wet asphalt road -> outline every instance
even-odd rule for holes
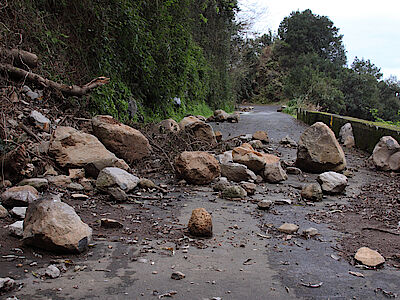
[[[176,203],[172,208],[179,215],[179,226],[186,226],[192,210],[197,207],[205,207],[213,215],[214,237],[200,242],[205,248],[201,249],[187,238],[172,257],[163,247],[177,246],[166,237],[140,241],[135,245],[129,245],[115,241],[95,241],[96,246],[74,264],[86,266],[85,270],[77,272],[70,269],[58,279],[40,281],[29,274],[24,281],[24,288],[14,294],[21,299],[159,299],[160,295],[175,290],[174,299],[386,299],[382,294],[373,292],[378,287],[398,294],[400,290],[400,271],[387,267],[377,271],[357,269],[339,257],[339,253],[334,249],[343,234],[332,229],[330,224],[310,221],[306,214],[329,210],[332,204],[343,203],[358,193],[360,186],[376,178],[366,170],[360,170],[351,181],[346,196],[327,198],[313,206],[289,205],[275,205],[271,212],[258,211],[254,202],[236,202],[220,199],[209,186],[200,187],[188,186],[176,190],[175,195],[183,195],[184,200]],[[256,106],[253,112],[242,114],[239,124],[222,123],[213,125],[214,129],[222,131],[225,138],[267,129],[272,142],[271,147],[280,151],[284,160],[294,160],[296,153],[294,149],[282,149],[277,141],[288,135],[297,140],[307,126],[285,114],[276,112],[276,107]],[[289,174],[289,180],[281,184],[260,184],[253,199],[269,199],[274,200],[290,199],[294,201],[298,198],[299,191],[293,187],[315,180],[315,175],[308,174],[306,178]],[[296,235],[289,239],[284,235],[277,234],[273,229],[285,222],[294,223],[300,226],[300,231],[309,227],[316,227],[320,234],[316,239],[304,239]],[[187,277],[178,281],[170,278],[172,271],[182,271]],[[317,288],[305,287],[302,283],[321,283]],[[362,272],[365,278],[350,275],[349,271]],[[355,157],[351,163],[358,162]]]

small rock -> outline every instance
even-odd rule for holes
[[[6,190],[1,196],[2,204],[8,207],[21,206],[27,206],[38,198],[38,192],[34,187],[27,185],[23,186],[20,186],[12,187]]]
[[[215,131],[214,134],[215,134],[215,138],[217,142],[221,142],[223,137],[223,136],[221,132],[222,131]]]
[[[254,172],[250,170],[244,165],[237,163],[225,163],[227,164],[222,164],[220,165],[221,169],[221,176],[225,177],[229,180],[237,182],[252,180],[256,180],[256,176]]]
[[[8,216],[9,215],[7,209],[5,208],[1,205],[0,206],[0,218],[4,218]]]
[[[317,181],[321,184],[322,191],[329,194],[335,194],[342,193],[346,187],[348,182],[347,177],[341,174],[332,171],[330,172],[326,172],[321,174],[317,177]]]
[[[255,140],[259,140],[264,143],[269,143],[269,139],[268,135],[266,131],[257,131],[252,135],[252,139]]]
[[[78,168],[80,169],[69,169],[69,175],[68,177],[72,179],[81,179],[85,177],[85,170],[82,168]]]
[[[289,234],[293,234],[297,232],[299,228],[300,227],[294,224],[289,223],[285,223],[279,227],[278,230],[281,232]]]
[[[301,197],[304,199],[312,201],[322,201],[323,194],[322,191],[320,184],[316,183],[310,183],[312,184],[308,184],[303,187],[301,193]]]
[[[0,278],[0,292],[3,293],[8,292],[14,289],[16,284],[15,285],[15,281],[9,277],[4,277],[6,278]]]
[[[35,110],[33,110],[30,114],[30,116],[29,116],[33,124],[38,128],[46,132],[49,132],[50,130],[50,126],[51,122],[49,119],[39,112]]]
[[[278,199],[280,200],[276,200],[275,199],[274,204],[281,205],[291,205],[292,203],[292,201],[288,199]]]
[[[184,278],[185,278],[185,274],[179,271],[176,271],[171,274],[171,278],[175,280],[180,280]]]
[[[179,124],[176,121],[172,119],[167,119],[162,121],[157,125],[160,133],[178,133],[180,130]]]
[[[45,271],[45,276],[46,276],[53,279],[58,278],[60,275],[60,270],[54,265],[49,265]]]
[[[295,167],[287,167],[286,170],[287,173],[290,174],[294,175],[298,175],[302,174],[302,172],[299,168]]]
[[[89,199],[89,196],[85,195],[86,194],[82,194],[76,193],[78,194],[73,194],[70,196],[74,199],[81,200],[85,200]]]
[[[242,187],[238,186],[228,186],[230,187],[226,187],[222,192],[222,198],[228,199],[232,199],[239,198],[243,199],[247,196],[247,192]]]
[[[311,237],[316,235],[318,234],[318,230],[312,227],[311,227],[307,229],[302,232],[303,235],[307,237]]]
[[[138,186],[141,188],[149,189],[153,189],[157,187],[152,180],[143,178],[139,180]]]
[[[45,178],[31,178],[27,179],[23,179],[20,183],[19,181],[18,186],[22,186],[27,185],[31,186],[37,189],[38,190],[46,190],[48,187],[48,180]]]
[[[233,163],[232,150],[228,151],[226,151],[223,153],[216,156],[217,161],[221,164],[224,164]]]
[[[362,247],[357,250],[357,251],[354,257],[356,260],[367,266],[372,267],[376,267],[384,263],[385,261],[384,257],[376,251],[371,249],[367,247]]]
[[[197,208],[192,211],[192,214],[188,224],[188,229],[190,233],[194,236],[203,237],[211,237],[213,228],[212,223],[212,218],[210,214],[203,208]]]
[[[108,188],[107,191],[115,201],[122,202],[128,200],[128,195],[123,190],[118,187],[114,187],[112,188]]]
[[[291,147],[295,147],[294,148],[298,146],[297,142],[290,137],[291,136],[286,135],[286,137],[282,138],[280,142],[280,144],[285,145],[287,145]]]
[[[139,182],[139,178],[133,175],[122,169],[114,167],[108,167],[101,170],[97,178],[96,183],[96,187],[100,189],[105,190],[110,187],[118,187],[126,192],[133,190],[137,186]]]
[[[241,183],[241,187],[245,189],[248,195],[254,195],[256,191],[256,184],[248,182],[243,182],[245,183]]]
[[[355,146],[355,142],[353,132],[351,123],[346,123],[346,124],[342,126],[339,132],[340,141],[347,147],[353,147]]]
[[[255,149],[263,149],[264,147],[264,146],[262,142],[263,141],[257,140],[253,140],[248,143]]]
[[[15,236],[19,238],[22,238],[23,236],[23,225],[24,221],[17,221],[10,225],[8,225],[9,233],[11,235]]]
[[[214,184],[213,185],[213,190],[216,191],[222,191],[229,186],[230,186],[230,184],[226,177],[218,177],[220,178],[216,179]]]
[[[124,226],[118,221],[113,219],[103,218],[101,220],[101,227],[108,228],[121,228]]]
[[[281,166],[280,162],[279,161],[274,163],[266,164],[264,168],[263,174],[262,174],[265,180],[270,183],[276,183],[287,180],[289,178],[288,177],[286,173]]]
[[[10,214],[14,217],[18,219],[24,219],[26,214],[27,207],[14,207],[10,212]]]
[[[63,175],[59,175],[55,176],[48,176],[47,178],[48,182],[58,187],[67,187],[67,186],[72,183],[71,178],[67,177],[69,176]]]
[[[274,203],[270,200],[263,200],[259,201],[257,205],[259,209],[263,210],[267,210],[271,208],[273,204]]]
[[[73,182],[72,182],[66,186],[68,190],[83,191],[85,189],[83,185],[79,183]]]

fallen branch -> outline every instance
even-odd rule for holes
[[[92,90],[108,83],[110,79],[105,77],[99,77],[94,79],[88,83],[83,86],[61,84],[45,78],[37,74],[23,70],[23,69],[15,67],[9,64],[0,64],[0,72],[7,73],[11,76],[19,78],[24,78],[36,84],[40,85],[44,87],[49,87],[59,91],[65,94],[73,96],[82,96],[88,94]]]
[[[7,57],[12,57],[13,59],[13,64],[17,65],[18,66],[25,66],[25,65],[31,68],[32,68],[36,67],[38,63],[38,56],[30,52],[18,49],[11,49],[11,50],[3,48],[0,48],[0,54]]]
[[[399,236],[400,234],[400,233],[398,233],[391,231],[383,229],[370,227],[365,227],[361,229],[364,230],[368,230],[377,231],[390,234]]]

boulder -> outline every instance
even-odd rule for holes
[[[151,151],[152,150],[148,140],[140,131],[121,123],[110,116],[104,115],[98,115],[92,119],[93,134],[105,145],[107,149],[114,153],[119,157],[125,160],[126,162],[131,163],[136,160],[139,160],[150,155]]]
[[[167,119],[162,121],[157,125],[159,129],[160,134],[161,133],[178,133],[180,130],[179,124],[174,120],[172,119]]]
[[[376,145],[370,158],[375,166],[378,170],[389,171],[398,171],[400,168],[399,160],[400,158],[400,154],[398,154],[400,151],[400,146],[397,141],[393,137],[389,136],[383,136],[380,140]]]
[[[196,151],[185,151],[178,155],[178,156],[175,160],[175,166],[176,172],[178,177],[184,179],[188,182],[194,184],[207,184],[212,182],[216,178],[220,176],[221,172],[219,164],[217,160],[210,154],[206,152]]]
[[[346,124],[342,126],[339,132],[339,138],[341,142],[342,143],[347,147],[353,147],[355,146],[355,142],[353,132],[351,123],[346,123]]]
[[[230,115],[223,110],[215,110],[214,113],[214,121],[217,122],[222,122],[227,121],[227,120],[229,116]]]
[[[254,148],[252,149],[263,149],[264,147],[264,143],[263,145],[262,141],[258,140],[253,140],[248,143]]]
[[[18,186],[12,187],[3,192],[1,196],[1,201],[4,206],[8,207],[23,206],[27,206],[38,198],[38,192],[34,187],[27,185],[23,185],[25,186]]]
[[[224,164],[220,164],[221,170],[221,176],[225,177],[229,180],[237,182],[253,180],[256,180],[256,176],[253,171],[250,170],[244,165],[236,163],[228,163]]]
[[[357,250],[357,251],[354,257],[355,259],[356,260],[367,266],[372,267],[376,267],[384,263],[385,261],[384,257],[376,251],[371,249],[367,247],[362,247]]]
[[[211,145],[216,145],[217,143],[212,127],[204,122],[193,116],[188,116],[190,117],[185,117],[179,124],[180,128],[186,132],[192,135],[198,140],[208,143]]]
[[[346,166],[346,161],[344,153],[333,132],[328,126],[321,122],[317,122],[305,130],[301,137],[298,145],[296,165],[301,169],[308,172],[317,173],[328,171],[342,171]]]
[[[348,180],[346,176],[332,171],[328,172],[325,172],[321,174],[317,177],[317,181],[321,184],[322,191],[329,194],[335,194],[342,193],[346,187],[347,186]]]
[[[47,189],[49,184],[47,179],[45,178],[27,178],[29,179],[24,179],[20,182],[17,184],[20,186],[29,185],[33,187],[38,190],[45,190]]]
[[[252,139],[257,140],[259,140],[264,143],[269,143],[269,139],[268,135],[266,131],[263,131],[259,130],[261,131],[256,131],[254,134],[253,132]]]
[[[123,202],[129,199],[127,193],[126,195],[125,191],[118,187],[111,187],[107,189],[108,194],[110,195],[112,199],[119,202]]]
[[[194,236],[203,237],[211,237],[213,232],[212,219],[211,215],[203,208],[197,208],[192,211],[191,217],[188,223],[188,229],[190,233]]]
[[[138,184],[140,180],[139,178],[133,175],[122,169],[117,168],[113,167],[108,167],[101,170],[97,178],[96,183],[96,187],[101,190],[106,190],[111,187],[118,187],[124,191],[128,192],[134,189]]]
[[[233,123],[238,123],[240,119],[240,113],[238,112],[233,112],[233,113],[228,115],[227,120],[228,122]]]
[[[286,173],[281,166],[280,162],[279,161],[274,163],[269,164],[265,164],[264,170],[262,175],[265,180],[270,183],[276,183],[287,180],[288,178],[287,174]]]
[[[71,167],[84,168],[88,176],[96,177],[101,170],[106,167],[116,167],[128,170],[129,168],[125,161],[116,157],[112,152],[108,151],[102,143],[93,135],[87,134],[70,127],[59,126],[53,133],[53,138],[50,145],[49,153],[54,156],[58,164],[62,167]]]
[[[65,203],[55,200],[44,198],[29,205],[24,222],[24,227],[23,236],[25,244],[44,249],[57,251],[79,253],[85,250],[91,240],[92,234],[92,230],[87,224],[83,223],[72,207]]]
[[[317,202],[318,201],[322,201],[323,195],[323,193],[320,184],[316,183],[312,183],[304,186],[301,191],[301,197],[304,199]]]
[[[247,166],[251,170],[257,173],[258,172],[264,169],[265,164],[270,164],[274,163],[279,162],[280,159],[276,156],[270,154],[266,154],[254,151],[250,144],[245,143],[238,147],[234,148],[232,151],[233,161]]]
[[[245,189],[240,186],[226,186],[222,191],[222,198],[227,199],[244,199],[247,195],[247,193]]]

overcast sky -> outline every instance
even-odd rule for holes
[[[370,59],[372,63],[379,67],[384,74],[384,79],[394,74],[400,81],[400,0],[364,1],[340,0],[332,1],[310,0],[238,0],[244,15],[250,11],[255,12],[255,20],[254,29],[261,33],[267,32],[269,28],[275,33],[280,22],[294,10],[298,10],[302,11],[309,8],[315,14],[327,16],[333,21],[334,25],[340,29],[339,33],[344,35],[343,41],[347,52],[347,57],[349,66],[353,61],[355,56],[361,58]]]

